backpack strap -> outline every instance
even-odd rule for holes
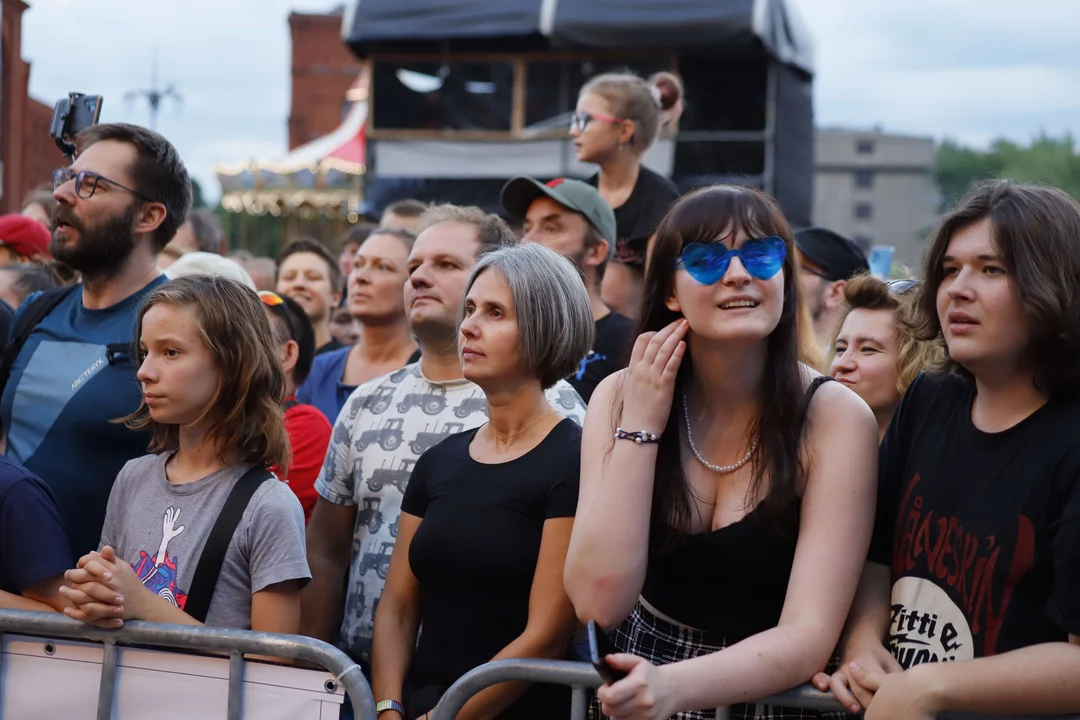
[[[79,286],[66,286],[45,291],[29,305],[25,309],[18,317],[12,332],[11,338],[4,348],[2,358],[0,362],[0,396],[2,396],[14,364],[19,354],[35,327],[65,298]]]
[[[226,500],[208,537],[197,564],[184,608],[185,613],[204,624],[216,587],[228,546],[253,495],[262,484],[273,477],[269,470],[259,465],[249,470],[237,481]]]

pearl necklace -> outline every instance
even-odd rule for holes
[[[683,392],[684,410],[688,442],[693,453],[697,460],[704,466],[715,473],[722,474],[729,474],[739,469],[749,462],[759,446],[760,435],[754,442],[752,446],[744,457],[735,464],[723,466],[711,464],[703,457],[696,447],[693,440],[687,398]]]

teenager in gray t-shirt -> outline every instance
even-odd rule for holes
[[[171,453],[148,455],[128,462],[119,474],[110,496],[100,546],[113,546],[118,556],[131,564],[144,585],[182,609],[202,550],[219,514],[234,485],[252,466],[235,464],[189,484],[172,484],[165,475],[165,465]],[[303,585],[311,578],[306,558],[304,516],[298,500],[285,483],[278,481],[263,482],[251,499],[229,544],[207,616],[206,624],[226,628],[251,629],[251,595],[276,583],[299,579]]]

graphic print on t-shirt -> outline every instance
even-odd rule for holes
[[[895,583],[892,590],[891,622],[887,646],[905,670],[925,662],[942,662],[974,659],[974,642],[964,614],[941,588],[931,581],[915,577],[903,577]]]
[[[916,474],[905,489],[894,543],[893,576],[898,578],[892,593],[892,621],[889,644],[900,664],[906,668],[926,661],[968,659],[996,654],[999,635],[1016,587],[1034,565],[1035,543],[1033,522],[1023,514],[1016,515],[1015,546],[1007,547],[993,535],[980,536],[967,530],[956,516],[936,515],[932,506],[922,497],[921,476]],[[1009,563],[1003,590],[995,592],[994,577]]]
[[[140,560],[132,566],[142,583],[155,594],[181,609],[185,607],[187,594],[180,591],[177,585],[179,570],[176,556],[169,558],[167,551],[170,541],[183,533],[185,526],[179,524],[181,508],[168,507],[165,512],[162,524],[162,539],[156,553],[152,557],[144,550],[140,550]]]

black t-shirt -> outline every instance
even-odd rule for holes
[[[56,503],[48,486],[41,480],[13,460],[0,455],[0,590],[16,594],[42,581],[61,575],[71,567],[72,561],[68,542]]]
[[[614,209],[617,228],[615,260],[640,267],[644,266],[647,243],[668,210],[680,194],[676,186],[667,178],[641,165],[633,190],[627,200],[619,207]],[[599,182],[599,173],[587,181],[598,188]]]
[[[545,519],[572,517],[576,510],[579,480],[581,429],[570,419],[561,421],[537,447],[516,460],[493,465],[476,462],[469,454],[469,445],[477,430],[456,434],[424,453],[416,462],[402,502],[402,511],[423,518],[409,549],[409,563],[421,586],[421,633],[405,688],[406,706],[410,716],[431,709],[418,706],[436,701],[439,694],[469,670],[487,662],[526,630],[529,602]],[[570,708],[568,688],[536,684],[498,717],[503,720],[569,717]]]
[[[921,376],[912,383],[899,406],[881,445],[879,476],[879,505],[870,560],[892,567],[892,593],[889,647],[904,668],[929,661],[952,661],[993,655],[1040,643],[1067,640],[1068,634],[1080,634],[1080,401],[1054,399],[1014,427],[998,433],[983,433],[970,421],[975,389],[971,381],[951,376]]]
[[[633,342],[634,322],[629,318],[613,311],[595,322],[595,339],[593,349],[581,362],[576,372],[567,379],[587,404],[597,385],[607,376],[627,366]]]

